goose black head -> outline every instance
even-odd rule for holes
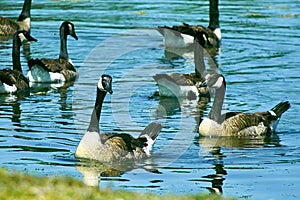
[[[73,37],[76,40],[78,40],[78,38],[75,32],[75,28],[74,24],[68,21],[64,21],[61,26],[60,29],[60,30],[62,33],[63,31],[65,36],[69,35]]]
[[[206,87],[215,88],[217,89],[222,87],[222,86],[226,87],[225,77],[221,74],[215,73],[211,74],[206,75],[205,80],[204,82],[199,85],[199,87]]]
[[[105,92],[109,92],[111,94],[113,93],[112,88],[112,77],[108,75],[105,75],[105,74],[101,76],[98,82],[98,89]]]
[[[35,42],[38,40],[34,38],[26,31],[24,30],[20,30],[22,31],[17,31],[14,35],[14,40],[19,39],[21,43],[22,44],[33,41]]]

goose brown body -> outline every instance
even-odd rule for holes
[[[224,76],[217,74],[215,74],[208,77],[209,87],[214,88],[216,92],[213,104],[210,112],[207,119],[205,117],[199,126],[199,134],[206,136],[224,136],[255,137],[268,135],[275,131],[277,123],[283,113],[287,111],[290,107],[290,103],[287,101],[278,103],[278,104],[268,111],[262,112],[249,113],[235,112],[231,112],[227,115],[225,114],[221,115],[222,107],[224,99],[226,84]]]

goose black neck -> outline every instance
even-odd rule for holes
[[[21,14],[20,13],[18,20],[16,21],[22,21],[27,18],[30,18],[31,2],[31,0],[25,0],[23,6],[23,8]]]
[[[209,14],[210,18],[209,25],[208,27],[212,30],[214,31],[215,29],[220,27],[219,24],[219,15],[218,4],[218,0],[210,0]]]
[[[99,126],[100,116],[102,108],[102,105],[107,92],[99,90],[99,88],[97,88],[97,95],[95,105],[92,114],[89,127],[87,131],[92,132],[98,132],[100,131]]]
[[[216,91],[213,103],[211,110],[209,114],[209,118],[216,122],[220,123],[224,120],[222,119],[221,118],[221,114],[224,100],[225,96],[226,87],[224,83],[221,88],[216,89]]]
[[[13,69],[18,71],[22,73],[22,70],[20,60],[20,50],[21,42],[18,36],[15,36],[18,38],[14,38],[13,43],[12,53]]]
[[[62,59],[68,60],[69,59],[67,49],[67,33],[64,26],[62,26],[60,30],[60,51],[59,58]]]
[[[201,78],[204,74],[205,68],[204,57],[203,52],[203,48],[197,40],[194,40],[194,60],[195,70],[195,74],[197,78]]]

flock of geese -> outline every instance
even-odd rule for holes
[[[219,48],[221,44],[221,33],[219,19],[218,0],[210,0],[209,14],[210,18],[209,26],[183,24],[178,26],[163,26],[156,28],[164,36],[164,43],[166,48],[181,48],[192,47],[194,51],[195,72],[190,74],[156,74],[153,78],[157,83],[160,96],[164,96],[172,98],[183,97],[189,99],[198,99],[205,95],[209,95],[214,98],[212,106],[208,116],[201,121],[198,131],[200,135],[207,136],[260,137],[268,136],[275,131],[278,121],[283,113],[289,109],[290,105],[288,101],[279,103],[268,111],[252,113],[232,112],[222,114],[222,110],[223,102],[225,97],[226,85],[225,77],[221,74],[216,72],[212,73],[208,73],[205,69],[204,56],[204,48]],[[20,59],[20,49],[21,45],[27,42],[38,41],[30,35],[30,18],[31,0],[25,0],[22,11],[17,21],[11,20],[6,18],[0,17],[0,37],[12,38],[13,45],[12,49],[13,69],[4,69],[0,70],[0,93],[5,94],[18,93],[30,90],[30,83],[47,83],[64,82],[75,80],[78,74],[68,55],[67,48],[67,39],[68,35],[77,40],[74,24],[68,21],[63,22],[60,27],[60,53],[57,59],[45,58],[28,60],[29,71],[26,77],[23,74]],[[86,132],[80,142],[75,153],[76,158],[84,158],[91,159],[107,163],[137,160],[151,156],[151,150],[159,133],[162,129],[162,125],[156,122],[151,122],[142,132],[137,139],[128,134],[100,133],[99,123],[103,102],[107,93],[112,94],[112,76],[103,74],[100,78],[97,85],[97,95],[89,126]]]

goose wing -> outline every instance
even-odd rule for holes
[[[19,29],[19,25],[14,21],[13,21],[10,19],[2,17],[0,17],[0,36],[3,36],[12,35]]]
[[[226,119],[222,124],[222,135],[226,136],[255,136],[264,134],[267,130],[268,127],[264,125],[265,118],[263,114],[257,113],[252,114],[246,113],[240,113]]]
[[[190,25],[186,23],[184,23],[181,25],[169,27],[167,26],[159,27],[158,29],[162,34],[162,29],[165,28],[173,30],[179,32],[178,35],[179,37],[180,33],[193,36],[194,37],[198,35],[204,35],[205,37],[205,41],[207,46],[218,46],[219,40],[212,30],[210,28],[200,25]]]
[[[146,155],[143,151],[143,147],[147,146],[147,138],[140,138],[134,139],[131,135],[127,134],[101,134],[101,139],[103,143],[104,140],[104,144],[106,151],[111,153],[115,160],[120,160],[128,158],[132,159],[133,157],[134,155],[134,159],[138,159],[143,157]],[[102,139],[103,136],[103,141]]]
[[[11,86],[16,85],[17,88],[20,89],[26,89],[24,88],[28,87],[28,81],[22,73],[18,71],[9,69],[4,69],[0,71],[0,78],[1,82],[6,83],[6,84]]]
[[[33,66],[38,65],[44,68],[46,71],[55,73],[57,72],[59,73],[64,70],[70,70],[76,72],[75,68],[74,67],[71,63],[64,59],[51,59],[44,58],[40,59],[32,59],[28,61],[29,68],[31,69]]]
[[[77,74],[76,70],[72,64],[66,60],[64,59],[51,59],[44,58],[40,59],[32,59],[28,61],[28,64],[30,71],[33,66],[37,65],[49,72],[56,73],[62,73],[66,80],[72,80],[76,78]]]
[[[203,82],[203,78],[200,78],[196,77],[195,73],[191,74],[184,74],[174,73],[169,75],[165,74],[157,74],[154,76],[153,77],[157,83],[158,81],[159,83],[159,79],[166,79],[172,82],[173,82],[178,85],[185,86],[193,86],[198,85],[198,84]]]

